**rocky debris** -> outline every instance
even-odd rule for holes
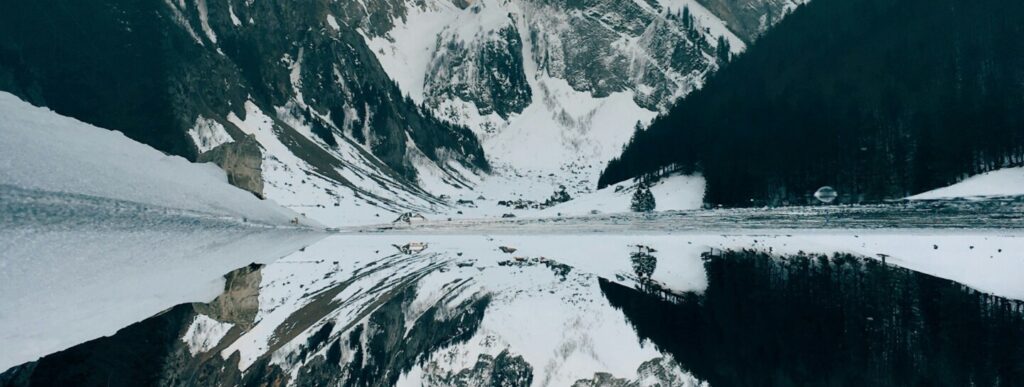
[[[497,265],[504,267],[526,267],[542,265],[552,270],[553,273],[564,282],[571,271],[572,267],[544,257],[529,257],[517,256],[510,260],[497,261]]]
[[[519,199],[513,200],[501,200],[496,203],[500,206],[503,206],[515,209],[542,209],[541,205],[537,202],[533,200]]]
[[[516,215],[512,213],[504,213],[502,216],[502,218],[516,218]]]
[[[470,368],[463,369],[457,372],[442,369],[436,362],[431,362],[424,367],[424,374],[422,383],[423,387],[440,387],[444,386],[465,387],[523,387],[531,385],[533,378],[533,369],[521,356],[512,354],[506,349],[496,357],[486,354],[480,354],[475,364]]]
[[[558,190],[553,193],[551,197],[546,200],[543,204],[544,208],[552,206],[572,200],[572,198],[567,191],[567,189],[564,185],[560,185]]]
[[[262,152],[259,144],[252,135],[246,135],[239,141],[224,143],[198,156],[197,162],[211,162],[221,167],[227,174],[228,182],[237,187],[253,193],[258,197],[264,198],[264,182],[262,176]]]
[[[426,217],[419,213],[405,212],[400,215],[399,217],[392,221],[392,223],[400,223],[405,222],[403,223],[411,224],[415,221],[427,221]]]
[[[603,372],[595,373],[593,379],[581,379],[575,382],[571,387],[630,387],[653,386],[695,387],[703,385],[701,381],[690,375],[670,356],[666,356],[649,360],[641,364],[637,370],[637,377],[633,379],[616,378],[611,374]]]
[[[418,242],[411,242],[404,245],[392,245],[397,249],[404,254],[415,254],[423,251],[428,248],[428,243]]]
[[[510,254],[515,252],[517,249],[513,247],[503,246],[499,246],[499,250],[503,252],[504,253]]]

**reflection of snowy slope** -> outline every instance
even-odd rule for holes
[[[634,379],[642,362],[666,357],[650,345],[640,341],[618,311],[608,305],[597,285],[597,276],[630,276],[628,237],[618,238],[603,245],[604,251],[586,249],[564,260],[549,245],[523,244],[525,253],[545,251],[560,262],[569,264],[565,273],[538,261],[519,262],[497,250],[499,242],[481,236],[427,237],[429,249],[417,255],[398,255],[391,245],[408,241],[391,236],[331,237],[264,268],[260,296],[260,309],[255,326],[220,352],[225,359],[238,350],[242,360],[238,367],[246,370],[265,357],[294,377],[323,358],[329,347],[325,344],[303,359],[297,354],[309,350],[307,343],[326,326],[330,327],[327,342],[348,339],[351,332],[362,332],[363,346],[383,327],[376,326],[376,315],[387,308],[386,304],[408,287],[415,289],[415,297],[402,301],[401,342],[423,341],[416,327],[427,313],[438,316],[463,314],[460,307],[482,297],[489,299],[482,318],[472,336],[432,353],[416,354],[426,361],[403,372],[399,385],[420,385],[428,378],[436,383],[466,368],[472,368],[482,354],[497,357],[504,351],[523,358],[532,368],[534,385],[569,385],[580,379],[592,378],[596,372],[612,372],[616,377]],[[699,258],[665,262],[662,269],[678,291],[701,290],[706,283]],[[666,256],[684,246],[665,237],[655,239],[666,248]],[[695,385],[697,381],[676,366],[671,376]],[[354,360],[353,352],[342,353],[342,363]],[[614,245],[624,256],[613,255],[607,248]],[[504,261],[518,262],[510,267]],[[461,323],[468,329],[475,324]],[[669,357],[666,364],[675,365]]]

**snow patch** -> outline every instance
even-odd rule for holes
[[[235,324],[225,322],[221,322],[199,313],[194,319],[186,332],[181,339],[188,347],[190,354],[193,356],[206,352],[214,348]]]
[[[996,197],[1019,196],[1024,195],[1024,167],[1015,167],[1011,168],[1005,168],[973,176],[953,185],[933,190],[908,197],[909,200],[925,200],[959,198],[977,198]]]
[[[340,27],[336,19],[333,15],[327,13],[326,20],[328,24],[328,25],[336,31],[340,30]]]
[[[228,8],[230,19],[233,25],[237,27],[242,25],[242,21],[238,18],[234,12],[232,4],[229,1]]]
[[[223,125],[215,120],[206,118],[201,116],[198,116],[194,125],[188,132],[189,135],[201,154],[206,152],[222,144],[235,141],[227,132]]]
[[[212,44],[217,45],[217,37],[215,33],[212,29],[209,23],[208,16],[208,10],[206,0],[196,0],[197,9],[200,20],[201,27],[204,32]]]
[[[591,194],[544,210],[540,215],[553,216],[558,214],[567,215],[586,215],[596,210],[601,213],[619,213],[631,211],[632,196],[637,188],[637,182],[627,181],[606,187]],[[655,198],[656,206],[654,211],[680,211],[700,209],[703,205],[706,182],[702,175],[673,175],[659,180],[649,187]]]

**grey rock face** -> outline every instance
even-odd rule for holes
[[[424,367],[423,385],[429,387],[440,387],[444,386],[465,387],[523,387],[531,385],[533,378],[532,367],[520,356],[512,354],[508,350],[504,350],[497,357],[481,353],[473,367],[464,369],[454,373],[441,370],[435,363],[430,363]]]
[[[794,7],[809,0],[699,0],[697,1],[727,23],[731,30],[747,42],[753,42],[769,28],[784,17]]]
[[[503,118],[521,111],[542,93],[530,89],[523,61],[528,60],[536,64],[538,75],[564,79],[574,90],[588,92],[598,98],[617,92],[632,91],[637,105],[652,110],[664,110],[680,97],[700,86],[705,76],[720,66],[722,48],[717,35],[722,29],[715,17],[740,40],[732,45],[752,42],[790,8],[804,0],[705,0],[701,2],[712,14],[687,10],[685,19],[683,9],[669,9],[654,1],[644,2],[609,0],[558,1],[543,0],[451,2],[465,11],[456,24],[443,29],[436,43],[429,51],[431,67],[426,71],[423,91],[425,100],[434,108],[453,97],[472,104],[484,115],[496,112]],[[358,18],[354,23],[362,25],[369,36],[390,39],[388,32],[396,23],[408,21],[409,10],[444,8],[444,0],[407,1],[404,7],[392,0],[369,1],[367,6],[379,14],[392,15],[391,26],[380,16]],[[508,15],[508,23],[497,27],[487,24],[471,39],[452,32],[475,20],[470,13],[485,13],[498,7]],[[515,58],[521,51],[522,61]]]
[[[520,112],[528,106],[531,101],[531,91],[523,68],[522,45],[519,33],[510,16],[509,20],[510,24],[477,40],[464,43],[458,36],[438,37],[438,49],[431,63],[425,82],[428,103],[435,107],[452,96],[474,103],[481,114],[497,113],[505,119],[511,114]]]
[[[225,291],[213,301],[207,304],[192,304],[198,313],[205,314],[218,321],[227,322],[237,325],[245,329],[251,327],[256,318],[259,307],[259,288],[262,278],[261,270],[263,265],[253,263],[248,266],[237,269],[225,275]]]
[[[701,385],[700,381],[682,372],[678,364],[669,357],[660,357],[642,363],[637,370],[637,377],[633,379],[617,378],[611,374],[603,372],[595,373],[594,378],[577,380],[572,387],[624,387],[661,386],[665,387],[674,386],[696,386]]]
[[[690,74],[703,74],[717,65],[714,58],[704,54],[714,51],[714,44],[703,32],[693,33],[677,20],[666,18],[664,9],[647,9],[632,1],[589,0],[564,4],[552,3],[539,5],[530,23],[530,34],[533,45],[532,55],[541,70],[554,77],[565,79],[575,90],[591,92],[595,97],[605,97],[612,93],[629,90],[634,92],[634,99],[638,105],[653,110],[665,109],[679,96],[695,88],[702,77],[692,78]]]
[[[264,184],[262,176],[262,152],[258,143],[252,135],[246,135],[240,141],[225,143],[199,155],[197,162],[211,162],[221,167],[227,174],[229,183],[235,186],[253,193],[263,199],[263,190]]]

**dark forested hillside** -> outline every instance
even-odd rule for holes
[[[708,180],[707,202],[730,205],[806,203],[816,188],[828,184],[838,188],[841,202],[861,202],[900,197],[955,182],[966,175],[1024,163],[1024,3],[988,0],[816,0],[800,8],[710,80],[704,89],[691,95],[634,138],[620,158],[612,161],[601,178],[600,186],[673,167],[701,171]]]

